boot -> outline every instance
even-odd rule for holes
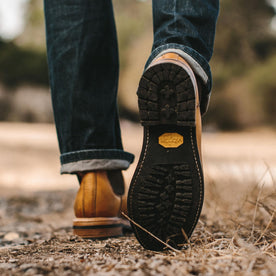
[[[123,227],[129,223],[120,217],[122,212],[126,213],[127,190],[124,186],[124,182],[121,171],[98,171],[94,172],[89,172],[80,177],[81,179],[79,190],[76,197],[74,207],[75,215],[76,217],[73,222],[73,233],[84,238],[105,238],[121,236],[123,233]]]
[[[142,75],[137,92],[141,124],[144,126],[144,137],[143,146],[138,164],[131,183],[128,196],[128,208],[129,216],[137,223],[162,240],[177,248],[184,244],[191,235],[198,221],[201,212],[203,201],[203,173],[201,163],[201,119],[198,88],[196,78],[192,70],[186,61],[176,53],[166,53],[152,62]],[[132,225],[137,239],[145,248],[153,250],[162,250],[164,245],[136,226]]]

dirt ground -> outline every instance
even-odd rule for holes
[[[241,133],[204,133],[203,140],[204,166],[206,189],[204,207],[199,223],[189,243],[179,252],[168,250],[161,252],[154,252],[143,249],[130,232],[123,237],[114,239],[92,241],[80,239],[72,234],[73,202],[78,185],[74,176],[59,176],[58,150],[54,125],[18,124],[0,123],[0,275],[276,275],[276,186],[275,182],[276,172],[276,132],[265,129],[253,130]],[[123,120],[122,131],[125,150],[135,153],[137,162],[142,140],[142,129],[137,125]],[[125,174],[126,183],[130,181],[135,165],[134,163]]]

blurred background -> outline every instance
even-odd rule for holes
[[[204,119],[206,158],[210,167],[225,174],[220,164],[224,164],[231,175],[229,163],[222,163],[222,156],[241,168],[236,162],[241,156],[264,165],[255,167],[250,161],[242,170],[261,173],[268,167],[275,171],[276,141],[275,137],[276,112],[276,0],[221,0],[221,6],[217,29],[214,52],[211,64],[213,75],[213,90],[209,111]],[[47,68],[43,7],[43,0],[13,0],[11,1],[0,1],[0,146],[1,153],[0,164],[0,184],[11,186],[27,182],[34,187],[40,183],[45,187],[55,187],[56,183],[72,182],[66,178],[58,178],[58,151],[53,118]],[[120,76],[118,97],[119,109],[122,121],[122,131],[126,149],[135,153],[138,160],[140,145],[137,140],[142,141],[142,131],[138,123],[138,111],[136,95],[137,84],[151,50],[152,38],[151,0],[113,0],[114,5],[120,52]],[[129,172],[129,179],[134,167]]]
[[[224,274],[253,275],[253,270],[258,271],[255,275],[275,275],[275,262],[276,165],[276,0],[220,0],[221,8],[217,28],[214,53],[211,63],[213,75],[213,90],[209,111],[204,118],[203,153],[205,187],[205,197],[203,210],[192,245],[185,255],[178,255],[182,274],[205,275]],[[43,0],[0,0],[0,250],[0,275],[50,275],[53,270],[55,275],[83,274],[96,271],[110,275],[125,275],[127,268],[136,265],[131,275],[165,273],[168,265],[177,274],[177,259],[170,254],[169,261],[162,252],[160,261],[148,252],[143,254],[133,237],[126,243],[117,239],[110,245],[105,242],[81,241],[71,236],[74,198],[79,185],[76,176],[59,174],[59,152],[52,111],[47,69],[43,7]],[[135,154],[135,161],[124,174],[126,184],[130,182],[138,160],[142,142],[143,130],[139,123],[136,90],[145,63],[151,51],[152,31],[151,0],[113,0],[118,34],[121,65],[118,96],[122,133],[125,150]],[[157,265],[161,270],[152,271]]]
[[[276,121],[276,74],[276,0],[251,0],[249,5],[248,0],[221,0],[221,8],[217,28],[214,53],[211,65],[214,81],[212,99],[208,114],[205,118],[205,128],[209,129],[232,130],[239,130],[250,127],[265,126],[275,127]],[[48,122],[53,122],[47,71],[43,9],[43,1],[31,0],[15,0],[11,1],[1,1],[0,6],[0,121]],[[119,102],[121,116],[131,120],[138,120],[136,98],[136,90],[138,81],[151,48],[152,34],[151,1],[115,0],[114,5],[119,40],[121,69],[120,73]]]

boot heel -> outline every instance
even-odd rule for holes
[[[123,225],[121,219],[117,218],[110,218],[99,217],[95,218],[77,218],[73,220],[73,233],[83,238],[99,239],[122,236],[123,232]]]
[[[193,84],[191,78],[187,72],[181,68],[177,61],[174,63],[168,63],[164,60],[153,67],[148,68],[144,73],[140,81],[137,93],[141,124],[144,126],[165,125],[195,126],[195,107],[196,101]]]

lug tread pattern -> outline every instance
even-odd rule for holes
[[[144,137],[143,146],[138,164],[131,183],[128,195],[128,212],[133,221],[144,227],[148,231],[176,248],[180,247],[186,243],[197,223],[203,202],[203,175],[197,147],[195,114],[196,108],[196,88],[193,84],[194,80],[180,63],[164,62],[153,65],[145,71],[140,81],[137,93],[141,124],[144,125]],[[132,225],[136,237],[143,247],[153,250],[163,250],[165,246],[133,223]],[[171,132],[182,134],[184,143],[176,148],[164,148],[158,143],[160,135]]]
[[[141,124],[145,126],[150,126],[166,124],[173,124],[181,126],[195,126],[195,101],[194,88],[191,80],[186,71],[176,64],[168,63],[159,64],[150,68],[145,72],[140,81],[137,93]]]
[[[193,183],[190,169],[188,164],[174,165],[163,165],[154,165],[151,169],[149,174],[142,179],[138,185],[136,207],[139,212],[139,216],[138,221],[142,221],[142,226],[155,235],[164,241],[171,239],[173,242],[174,237],[182,236],[182,229],[183,229],[192,205],[192,187]]]

